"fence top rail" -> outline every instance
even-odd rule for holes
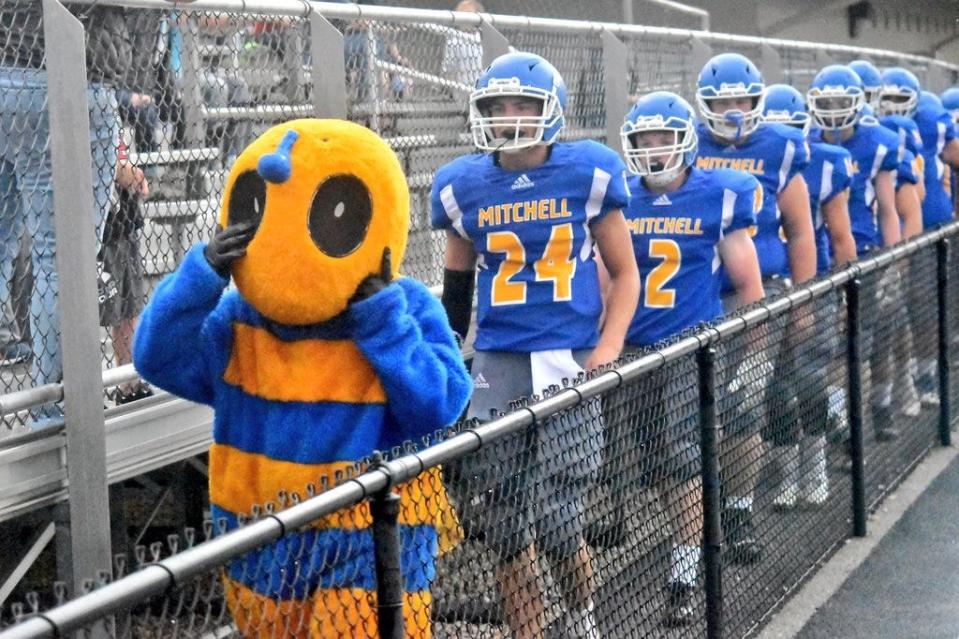
[[[959,71],[959,65],[918,55],[879,49],[803,41],[719,33],[708,31],[588,21],[441,10],[415,9],[321,2],[312,2],[308,0],[194,0],[188,4],[166,0],[71,0],[78,3],[170,10],[197,11],[216,11],[260,15],[308,17],[314,9],[327,18],[389,20],[393,21],[426,22],[448,26],[478,26],[485,21],[495,27],[587,34],[605,31],[624,37],[653,36],[681,40],[696,38],[711,44],[767,45],[783,49],[821,51],[828,53],[843,53],[866,57],[889,57]]]
[[[373,494],[409,480],[428,469],[470,453],[492,441],[512,434],[545,418],[581,404],[706,346],[748,329],[826,292],[959,232],[959,220],[826,277],[797,288],[789,294],[730,319],[687,336],[614,369],[599,373],[574,387],[566,388],[536,403],[521,407],[490,422],[467,429],[448,439],[418,451],[373,466],[363,473],[289,508],[275,513],[268,509],[259,520],[170,557],[0,633],[0,639],[13,639],[63,636],[146,597],[157,595],[257,547],[343,508],[354,506]]]

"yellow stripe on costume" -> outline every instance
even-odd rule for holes
[[[311,483],[320,487],[320,477],[326,477],[331,487],[334,483],[335,472],[353,468],[352,462],[338,462],[319,464],[302,464],[272,459],[262,454],[245,452],[227,445],[214,443],[209,450],[210,502],[232,513],[249,515],[254,507],[276,500],[280,491],[298,491],[302,497],[306,497],[306,486]],[[444,553],[456,546],[464,537],[454,510],[450,503],[438,468],[432,468],[397,488],[401,498],[400,524],[410,525],[431,524],[437,529],[440,554]],[[351,509],[338,511],[316,522],[314,528],[360,529],[368,527],[372,521],[368,503],[364,502]]]
[[[231,357],[224,376],[225,382],[241,388],[247,393],[264,399],[278,401],[320,402],[327,401],[365,404],[386,403],[385,393],[373,368],[352,340],[331,340],[311,339],[292,341],[280,340],[266,330],[235,322],[233,326],[234,342]],[[343,362],[342,366],[330,366],[329,362]]]
[[[376,593],[357,589],[322,589],[306,600],[278,601],[256,593],[242,585],[223,577],[227,605],[241,634],[248,639],[278,639],[282,638],[309,639],[373,639],[377,637]],[[431,592],[404,593],[405,636],[409,639],[428,639],[432,636],[430,618]]]

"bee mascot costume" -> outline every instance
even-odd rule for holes
[[[226,184],[219,226],[209,243],[193,246],[177,270],[162,281],[143,313],[135,340],[135,366],[146,380],[175,394],[215,408],[213,441],[209,456],[212,516],[233,528],[257,506],[275,501],[281,492],[303,494],[307,485],[338,476],[374,451],[419,438],[455,421],[467,402],[472,385],[441,305],[420,282],[397,276],[409,229],[409,195],[405,178],[394,152],[371,131],[346,121],[302,119],[271,127],[238,157]],[[246,637],[376,637],[375,580],[369,508],[364,504],[328,517],[231,563],[224,571],[225,597],[239,629]],[[435,470],[401,487],[400,535],[405,589],[404,613],[407,637],[430,637],[430,590],[436,556],[459,541],[454,514]],[[226,290],[232,274],[237,290]]]

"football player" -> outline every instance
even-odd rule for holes
[[[626,215],[638,268],[643,277],[639,304],[625,340],[630,347],[644,348],[699,324],[713,321],[722,315],[720,264],[724,267],[740,306],[756,302],[764,296],[756,249],[748,234],[762,201],[762,188],[754,177],[747,173],[725,169],[705,170],[694,167],[698,143],[693,108],[679,96],[662,90],[641,97],[629,113],[621,130],[623,149],[630,172],[629,185],[632,196]],[[696,616],[690,597],[697,580],[702,530],[701,487],[698,422],[675,406],[667,406],[668,399],[677,395],[677,381],[671,369],[661,369],[650,379],[645,409],[633,410],[633,416],[613,425],[615,442],[628,450],[644,450],[642,484],[657,489],[674,525],[665,622],[666,626],[686,625]],[[626,506],[622,497],[627,490],[614,484],[628,474],[625,469],[614,472],[613,495],[620,498],[615,510],[622,513]],[[653,416],[639,424],[636,415]],[[628,455],[612,455],[622,461]]]
[[[841,366],[829,366],[843,356],[838,330],[827,330],[811,348],[792,349],[786,356],[797,359],[795,365],[806,380],[800,387],[800,402],[804,407],[803,440],[798,445],[788,444],[778,455],[782,469],[780,482],[773,504],[779,508],[790,508],[800,501],[815,505],[823,504],[829,495],[825,450],[825,435],[830,423],[841,432],[845,415],[845,397]],[[857,258],[849,220],[848,201],[852,165],[850,153],[841,147],[820,142],[810,143],[810,163],[802,172],[808,186],[810,206],[816,235],[817,255],[817,273],[822,274],[830,270],[832,263],[848,264]],[[764,122],[792,126],[808,134],[812,124],[803,96],[790,85],[776,84],[767,88],[764,111]],[[824,317],[835,318],[839,302],[824,298],[820,312]],[[821,375],[825,369],[829,369],[828,380]]]
[[[516,51],[497,58],[480,77],[470,97],[470,123],[475,146],[484,153],[461,157],[438,169],[432,191],[432,224],[447,233],[443,300],[453,329],[465,337],[470,321],[474,271],[479,266],[475,350],[472,368],[475,389],[468,415],[484,420],[516,398],[542,392],[587,370],[610,363],[619,357],[639,293],[639,279],[622,211],[629,202],[624,163],[614,151],[594,141],[559,143],[566,105],[566,90],[559,72],[541,56]],[[603,419],[597,414],[581,423],[569,418],[548,420],[531,433],[532,443],[510,453],[518,438],[507,438],[447,467],[452,493],[458,496],[463,527],[480,533],[500,561],[498,576],[513,637],[541,637],[545,613],[535,568],[537,551],[546,556],[569,609],[567,637],[599,637],[592,614],[593,576],[589,550],[583,540],[586,493],[598,470],[603,444]],[[598,275],[598,256],[609,274],[604,323],[600,329],[603,304]]]
[[[817,73],[807,94],[808,107],[813,120],[820,127],[809,134],[812,141],[823,141],[841,146],[851,153],[853,173],[849,202],[850,218],[858,255],[862,256],[880,247],[893,245],[901,240],[899,215],[895,204],[895,179],[899,162],[899,136],[877,123],[859,123],[865,101],[861,80],[855,72],[843,65],[829,65]],[[887,353],[872,352],[870,340],[865,340],[864,352],[875,355],[871,362],[871,381],[877,389],[872,398],[873,424],[877,440],[890,441],[899,435],[892,425],[892,386]]]
[[[767,297],[786,291],[789,276],[795,283],[802,283],[816,274],[816,250],[806,182],[801,173],[808,162],[808,149],[801,131],[776,124],[761,127],[765,87],[761,74],[751,61],[739,54],[725,53],[716,56],[706,63],[699,76],[696,98],[702,120],[696,129],[699,136],[698,168],[729,168],[754,175],[764,189],[754,240]],[[731,561],[738,563],[752,563],[760,559],[761,548],[753,530],[752,517],[753,496],[763,449],[761,442],[765,423],[791,420],[784,408],[791,405],[788,374],[774,344],[784,341],[774,337],[762,357],[778,366],[766,395],[771,402],[763,420],[725,418],[727,431],[723,446],[737,451],[726,456],[730,463],[724,465],[726,502],[723,514],[725,534]],[[737,305],[727,278],[724,284],[727,312]],[[784,318],[776,324],[779,330],[794,324]],[[772,415],[780,415],[784,418],[773,420]]]

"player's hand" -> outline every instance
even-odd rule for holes
[[[115,176],[116,184],[127,191],[132,195],[138,195],[144,198],[149,197],[149,188],[148,183],[143,172],[140,168],[135,166],[128,161],[120,161],[117,165]]]
[[[599,342],[591,353],[585,364],[585,368],[587,371],[607,365],[615,361],[620,355],[621,349],[612,347]]]
[[[204,250],[204,256],[212,268],[223,277],[227,277],[234,262],[245,254],[247,247],[252,240],[256,230],[255,225],[247,223],[229,225],[222,229],[218,228]]]
[[[392,279],[391,253],[388,247],[383,250],[380,273],[367,276],[358,286],[350,300],[350,305],[359,302],[371,297],[388,286]]]

